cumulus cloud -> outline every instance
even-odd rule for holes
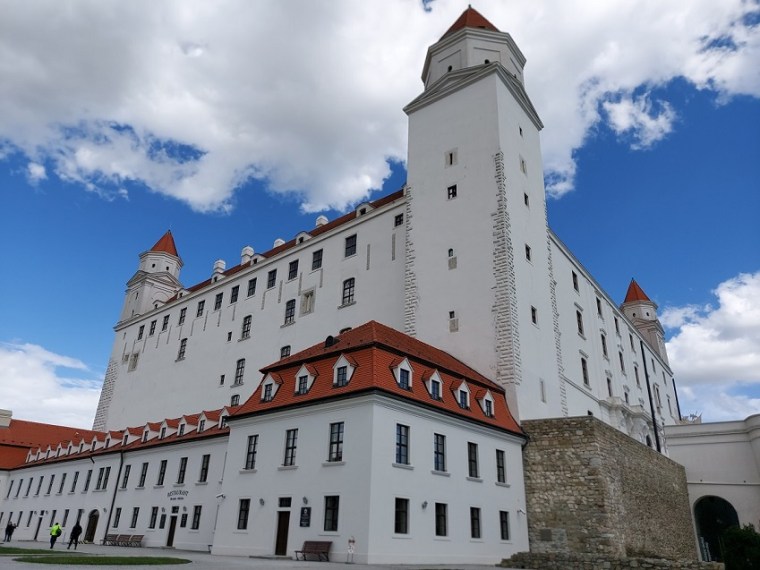
[[[47,178],[45,166],[34,162],[29,162],[27,166],[27,178],[31,184],[35,184],[42,180]]]
[[[0,343],[0,408],[11,408],[14,418],[90,429],[92,424],[100,393],[101,379],[95,377],[86,365],[77,359],[51,352],[38,345],[30,344]]]
[[[714,291],[717,301],[715,305],[664,308],[661,323],[675,330],[667,344],[670,362],[681,388],[680,393],[687,399],[682,402],[682,412],[690,409],[689,403],[710,413],[706,419],[737,419],[753,413],[760,413],[760,273],[741,274],[720,284]]]
[[[84,1],[73,6],[53,0],[7,4],[0,22],[0,66],[3,70],[3,87],[0,91],[0,158],[17,152],[48,168],[44,175],[69,181],[110,199],[121,196],[125,183],[132,182],[184,202],[199,211],[224,211],[234,206],[234,192],[253,178],[273,192],[296,193],[307,211],[346,207],[380,186],[389,172],[388,161],[406,159],[406,119],[400,109],[422,90],[419,75],[427,46],[443,33],[464,8],[462,2],[443,0],[427,3],[404,0],[333,1],[328,3],[227,0],[211,4],[197,0],[150,2]],[[760,95],[760,36],[757,32],[758,3],[741,0],[695,0],[691,2],[648,0],[577,4],[554,0],[519,3],[484,0],[477,8],[500,28],[511,33],[528,58],[526,85],[546,125],[542,142],[549,191],[557,196],[572,189],[575,171],[573,152],[604,121],[639,149],[656,143],[672,129],[675,115],[667,101],[655,99],[654,90],[679,76],[725,100],[737,94]],[[634,96],[644,86],[648,95]]]

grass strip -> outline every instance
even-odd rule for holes
[[[19,554],[25,555],[27,554],[44,555],[55,555],[66,554],[66,551],[51,549],[37,549],[14,547],[4,547],[0,547],[0,556],[20,555]]]
[[[25,562],[41,564],[54,564],[61,565],[65,564],[95,566],[124,566],[147,565],[169,565],[186,564],[191,562],[190,560],[170,557],[128,556],[101,556],[75,555],[67,553],[55,556],[21,556],[12,560],[19,562]]]

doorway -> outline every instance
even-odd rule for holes
[[[283,556],[287,555],[288,533],[289,527],[290,511],[278,511],[277,524],[277,530],[275,550],[275,555]]]
[[[717,496],[706,496],[699,499],[694,505],[694,514],[701,553],[704,561],[723,561],[723,555],[720,538],[723,532],[733,526],[739,526],[739,519],[736,511],[731,503]]]
[[[177,516],[173,514],[170,518],[169,529],[168,533],[166,547],[173,547],[175,533],[177,521]]]
[[[88,517],[88,522],[83,542],[93,543],[95,539],[95,535],[97,528],[99,518],[99,514],[98,510],[92,510]]]

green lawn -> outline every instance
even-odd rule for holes
[[[141,565],[169,565],[190,563],[190,560],[170,557],[134,556],[98,556],[63,553],[56,553],[56,556],[23,556],[13,559],[14,561],[35,563],[40,564],[51,564],[62,565],[66,564],[77,565],[105,566],[108,565],[118,566]],[[30,550],[26,552],[34,552]]]
[[[56,555],[64,553],[60,550],[48,549],[37,549],[13,547],[0,546],[0,556],[35,554],[36,555]]]

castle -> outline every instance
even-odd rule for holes
[[[522,452],[526,438],[519,421],[590,416],[665,455],[664,427],[680,422],[677,394],[654,304],[633,279],[620,307],[548,227],[539,134],[543,125],[524,87],[525,58],[513,40],[470,7],[428,51],[422,73],[424,91],[404,108],[409,118],[408,180],[404,188],[330,221],[321,215],[312,227],[262,253],[246,245],[236,266],[217,260],[207,281],[186,287],[180,282],[181,256],[170,231],[140,256],[137,273],[129,280],[92,434],[61,434],[60,440],[30,447],[23,463],[0,474],[0,521],[17,520],[21,536],[35,537],[46,518],[81,519],[88,538],[98,540],[122,531],[141,536],[146,545],[207,549],[220,554],[267,555],[291,553],[307,539],[332,540],[334,554],[347,555],[351,537],[358,562],[492,562],[529,548]]]

